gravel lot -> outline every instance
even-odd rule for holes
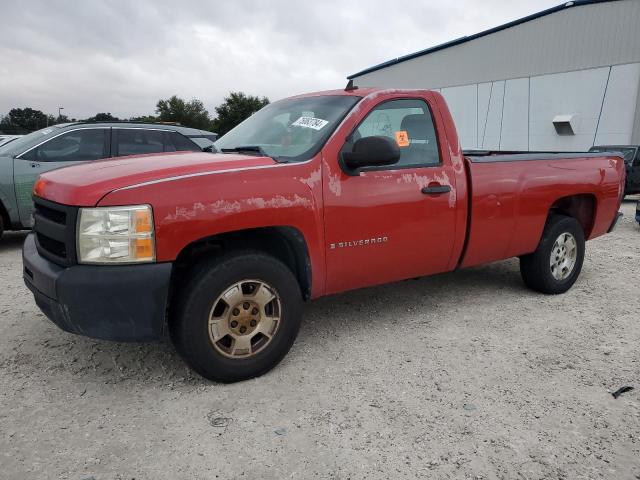
[[[20,248],[25,234],[7,234],[0,245],[0,479],[160,479],[407,478],[542,479],[640,478],[640,228],[633,220],[634,202],[624,202],[624,218],[615,233],[588,243],[584,269],[578,283],[564,296],[542,296],[523,288],[516,259],[459,272],[348,293],[309,303],[299,339],[282,364],[262,378],[234,385],[212,384],[191,373],[167,344],[134,345],[94,341],[62,332],[42,316],[22,282]],[[607,392],[624,385],[637,387],[616,400]]]

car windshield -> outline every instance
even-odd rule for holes
[[[244,121],[215,142],[216,149],[222,153],[236,152],[269,156],[279,161],[304,161],[316,154],[340,122],[361,97],[342,95],[325,95],[281,100],[268,105]]]
[[[619,152],[623,154],[624,159],[625,163],[630,164],[632,163],[636,152],[635,148],[628,148],[616,146],[599,146],[590,148],[590,152]]]
[[[20,153],[24,149],[28,148],[35,144],[40,140],[44,140],[54,132],[58,131],[62,127],[66,125],[62,125],[53,126],[42,129],[36,131],[20,137],[13,141],[0,146],[0,156],[13,155]]]

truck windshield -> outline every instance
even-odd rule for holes
[[[268,105],[244,121],[214,143],[218,152],[237,152],[249,154],[264,154],[280,161],[303,161],[312,158],[320,149],[341,121],[361,97],[342,95],[325,95],[281,100]]]

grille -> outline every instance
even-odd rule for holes
[[[66,266],[76,263],[75,244],[75,232],[78,207],[63,205],[34,197],[34,230],[36,237],[36,245],[39,252],[42,256],[58,264]]]

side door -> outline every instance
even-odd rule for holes
[[[323,185],[327,269],[326,290],[330,293],[446,271],[449,267],[454,246],[456,217],[455,174],[452,168],[448,150],[439,145],[437,131],[432,110],[424,98],[397,98],[383,101],[374,106],[351,132],[339,152],[331,151],[324,152]],[[350,150],[359,138],[383,135],[397,142],[401,152],[401,158],[396,165],[366,169],[356,176],[349,176],[339,167],[339,157],[342,152]]]
[[[33,185],[40,174],[55,169],[85,161],[97,160],[109,157],[110,130],[107,126],[99,128],[81,128],[68,131],[63,133],[29,149],[14,157],[14,185],[20,220],[23,226],[30,228],[33,224],[32,214],[33,210],[32,193]]]

